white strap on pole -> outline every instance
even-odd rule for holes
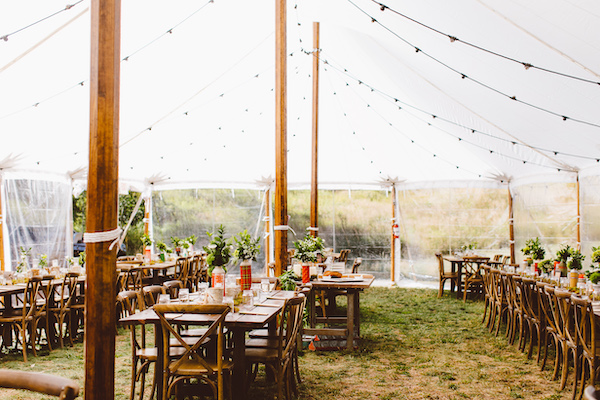
[[[122,231],[120,227],[118,227],[110,231],[98,232],[88,232],[84,233],[83,238],[84,243],[95,243],[108,242],[113,241],[109,247],[110,251],[119,240]]]
[[[273,225],[273,230],[276,231],[280,231],[287,230],[291,231],[294,235],[295,237],[296,235],[296,234],[294,230],[288,225],[275,225],[274,227]]]
[[[513,240],[509,240],[509,244],[515,244],[515,241]]]
[[[309,231],[319,231],[319,227],[307,227],[306,229]]]

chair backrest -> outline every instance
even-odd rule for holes
[[[172,281],[167,281],[163,283],[165,290],[170,296],[170,298],[174,299],[178,297],[179,289],[183,288],[184,287],[182,281],[178,280],[170,280]]]
[[[583,299],[576,296],[572,296],[571,299],[574,323],[578,343],[582,348],[584,356],[595,357],[596,353],[596,319],[591,302],[587,298]]]
[[[297,344],[297,335],[302,324],[305,305],[306,303],[306,296],[302,293],[298,293],[297,295],[287,300],[284,307],[284,313],[282,321],[285,321],[285,324],[281,322],[278,333],[281,339],[281,345],[285,344],[285,347],[282,346],[280,352],[280,360],[284,361],[289,358],[292,351]],[[285,334],[285,341],[283,339]]]
[[[521,287],[523,292],[522,296],[523,306],[524,311],[529,317],[539,321],[539,311],[537,295],[536,288],[536,280],[529,278],[522,278],[522,285]]]
[[[185,287],[188,279],[189,273],[189,257],[179,257],[176,262],[175,272],[173,276],[174,280],[178,280],[182,282],[184,288]]]
[[[223,360],[224,338],[223,330],[225,317],[230,311],[230,307],[226,305],[169,304],[157,304],[153,308],[160,320],[160,324],[163,340],[164,352],[164,364],[169,373],[173,373],[185,362],[189,360],[193,360],[204,368],[211,374],[217,374],[217,378],[219,382],[218,387],[222,388],[222,374]],[[196,323],[192,321],[195,319],[185,319],[185,325],[208,325],[206,332],[191,346],[178,334],[178,319],[180,322],[182,314],[196,316],[200,314],[210,315],[209,319],[203,319],[203,324],[199,318]],[[217,342],[216,369],[212,367],[202,356],[202,351],[201,347],[208,339],[212,335],[217,335]],[[170,336],[175,338],[185,350],[183,355],[175,357],[171,356],[170,351]],[[166,394],[166,387],[163,394]],[[172,358],[173,362],[169,362]]]
[[[117,294],[118,315],[120,311],[121,317],[125,317],[133,314],[136,312],[136,308],[140,310],[144,308],[141,301],[139,292],[131,290],[127,291],[122,291]]]
[[[362,258],[358,257],[354,260],[352,267],[352,273],[357,273],[358,271],[359,266],[362,264]]]
[[[351,250],[349,249],[343,249],[340,251],[340,255],[337,260],[339,262],[346,262],[348,258],[348,256]]]
[[[26,390],[54,396],[62,400],[71,400],[79,397],[79,385],[74,381],[66,378],[53,375],[34,372],[0,369],[0,387]]]
[[[562,337],[562,328],[563,327],[559,326],[560,322],[559,312],[557,308],[556,297],[554,293],[555,288],[549,284],[544,286],[543,290],[540,290],[541,307],[546,319],[546,323],[547,329],[557,333]]]
[[[437,253],[435,254],[438,260],[438,270],[440,278],[444,276],[444,261],[441,253]]]
[[[504,265],[508,264],[510,260],[510,256],[504,256],[502,262]]]
[[[569,342],[576,343],[576,334],[571,310],[572,306],[571,297],[571,291],[560,289],[555,289],[554,294],[559,320],[557,321],[563,337]]]
[[[63,282],[59,285],[55,285],[53,289],[52,295],[52,300],[56,308],[60,308],[61,311],[64,311],[68,309],[74,300],[76,296],[76,292],[79,274],[74,272],[68,272],[63,279]]]
[[[118,263],[119,262],[128,261],[135,261],[136,259],[136,257],[134,256],[121,256],[117,258]]]
[[[123,290],[140,290],[143,286],[143,278],[144,272],[141,267],[132,267],[126,272],[123,284]]]
[[[158,303],[158,295],[166,293],[165,287],[158,285],[153,285],[151,286],[147,286],[142,289],[143,294],[144,308],[150,307]]]

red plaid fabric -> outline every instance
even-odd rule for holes
[[[252,278],[251,269],[251,265],[243,265],[243,263],[240,267],[241,281],[241,289],[243,290],[247,290],[251,289]]]

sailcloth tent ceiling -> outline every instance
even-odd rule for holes
[[[319,129],[320,141],[319,176],[321,187],[359,188],[376,187],[390,177],[406,185],[463,184],[495,185],[520,178],[574,180],[578,170],[593,170],[600,157],[600,4],[594,1],[540,0],[487,1],[479,0],[401,2],[397,0],[304,0],[288,2],[287,50],[288,54],[288,178],[290,188],[307,187],[310,181],[313,40],[312,21],[321,22]],[[120,132],[120,181],[140,190],[152,183],[156,188],[253,187],[275,172],[274,35],[274,0],[156,1],[122,0],[122,16]],[[5,171],[54,174],[84,181],[88,158],[90,29],[89,0],[66,4],[64,0],[6,1],[0,5],[0,167]]]

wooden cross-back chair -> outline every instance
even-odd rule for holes
[[[71,322],[71,306],[76,297],[76,293],[79,273],[68,272],[64,278],[62,284],[54,286],[51,294],[49,298],[48,309],[52,316],[52,323],[56,325],[56,331],[58,336],[60,348],[63,348],[65,334],[69,339],[69,343],[72,348],[73,342]]]
[[[597,318],[594,312],[591,301],[588,299],[578,298],[573,295],[571,299],[573,306],[573,314],[578,342],[578,344],[581,348],[580,357],[579,361],[581,370],[579,373],[581,377],[580,388],[581,394],[585,392],[586,383],[593,386],[600,367],[600,347],[597,343]],[[576,387],[574,387],[573,394],[576,394]]]
[[[447,280],[450,280],[450,282],[457,286],[461,284],[458,280],[458,272],[450,272],[445,270],[443,257],[441,253],[435,253],[438,260],[438,270],[440,283],[439,286],[438,297],[442,297],[443,293],[444,285]]]
[[[214,398],[220,400],[224,399],[224,373],[230,378],[234,362],[224,359],[224,319],[231,309],[226,305],[167,304],[158,304],[153,307],[160,320],[160,327],[162,336],[164,372],[163,377],[163,398],[168,399],[177,387],[178,397],[183,389],[183,383],[190,384],[192,379],[196,379],[200,382],[206,383],[210,388]],[[194,317],[202,314],[206,318],[198,318],[196,323],[192,317],[185,320],[186,325],[208,325],[206,331],[202,336],[196,337],[193,345],[188,344],[188,339],[181,336],[178,331],[178,324],[181,323],[181,318],[173,319],[172,315],[181,316],[181,314]],[[209,337],[215,335],[217,340],[216,351],[216,358],[205,357],[203,346],[207,343]],[[171,338],[175,338],[184,350],[181,356],[172,357],[171,352],[172,348],[169,344]]]
[[[6,315],[3,313],[0,317],[0,326],[2,326],[3,332],[6,330],[13,330],[18,334],[16,340],[21,342],[24,362],[27,362],[27,348],[29,344],[35,357],[37,354],[35,344],[36,343],[37,327],[39,320],[36,314],[38,306],[37,297],[40,292],[42,278],[38,276],[34,276],[29,279],[22,295],[20,309],[15,310],[13,314]]]
[[[251,378],[248,383],[255,378],[258,364],[263,364],[272,371],[275,377],[277,386],[277,400],[283,400],[283,394],[285,388],[287,398],[291,398],[291,391],[296,390],[295,381],[299,375],[294,370],[294,364],[297,348],[297,336],[302,323],[302,318],[306,302],[306,298],[304,294],[299,293],[294,297],[287,299],[280,315],[280,323],[277,329],[276,336],[265,340],[264,346],[246,348],[246,358],[251,370],[250,372]],[[249,340],[258,343],[256,339]]]

